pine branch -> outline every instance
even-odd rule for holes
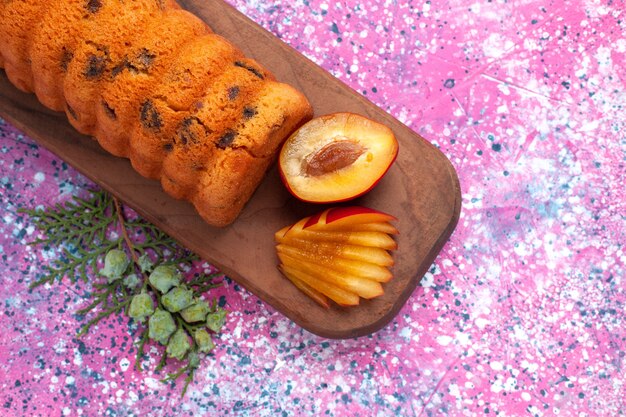
[[[42,235],[29,244],[57,249],[59,256],[46,269],[47,274],[30,284],[32,289],[44,284],[60,283],[66,277],[74,284],[79,278],[92,286],[88,304],[76,312],[78,316],[90,318],[79,329],[76,337],[82,337],[106,318],[126,314],[142,323],[149,317],[156,316],[154,302],[158,310],[166,311],[166,304],[161,300],[165,295],[151,282],[150,273],[153,267],[173,265],[178,269],[189,266],[198,259],[196,255],[182,247],[173,239],[155,226],[138,217],[127,219],[123,207],[118,200],[104,191],[94,191],[89,198],[76,198],[43,210],[20,210],[29,216]],[[188,319],[195,322],[187,323],[180,310],[186,307],[201,308],[189,314],[197,314],[202,310],[203,294],[221,284],[212,282],[219,274],[199,274],[188,280],[180,279],[175,269],[165,268],[172,275],[169,279],[174,279],[179,290],[186,291],[191,290],[191,301],[170,313],[177,323],[178,338],[167,332],[161,336],[152,334],[153,329],[145,326],[136,326],[141,329],[137,340],[136,369],[141,372],[146,343],[151,339],[167,344],[167,348],[161,349],[161,357],[155,369],[157,373],[167,365],[168,357],[181,358],[178,370],[168,374],[164,381],[174,381],[186,373],[182,395],[184,396],[199,364],[201,352],[205,353],[214,347],[208,332],[217,330],[214,320],[209,324],[207,315]],[[218,307],[214,299],[208,313],[215,313]],[[198,332],[202,334],[200,343],[195,339]],[[105,268],[97,269],[102,260]],[[132,304],[136,298],[143,303]]]
[[[135,359],[135,367],[137,371],[142,371],[141,361],[144,354],[144,347],[146,343],[148,340],[148,330],[146,327],[142,332],[139,338],[139,342],[137,347],[137,351]]]
[[[29,245],[42,245],[60,250],[61,256],[45,269],[48,273],[30,285],[31,289],[44,284],[51,284],[56,281],[60,282],[67,276],[73,284],[79,278],[86,282],[88,281],[88,269],[93,268],[100,257],[118,243],[106,240],[106,233],[117,220],[112,214],[112,199],[105,191],[95,191],[90,198],[85,199],[77,197],[63,204],[58,203],[52,208],[43,210],[39,209],[20,209],[19,212],[28,214],[35,225],[44,236],[33,241]]]
[[[165,383],[170,382],[175,382],[179,378],[185,373],[187,373],[181,393],[181,398],[184,397],[187,391],[188,387],[193,380],[196,368],[187,365],[186,367],[182,368],[177,371],[173,373],[169,373],[165,378],[160,381]]]
[[[167,360],[167,356],[165,351],[163,351],[162,354],[161,358],[159,362],[155,368],[155,371],[158,372],[163,369],[166,364]]]
[[[117,303],[111,307],[100,312],[97,316],[90,320],[83,326],[81,328],[77,334],[78,339],[85,334],[94,326],[104,319],[108,318],[114,314],[118,314],[129,304],[131,300],[129,299],[121,303]]]

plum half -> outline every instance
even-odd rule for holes
[[[373,188],[389,169],[397,157],[398,143],[391,129],[386,126],[359,115],[351,113],[336,113],[315,118],[304,125],[290,136],[283,145],[279,157],[279,171],[283,182],[291,193],[302,201],[316,203],[333,203],[345,201],[361,196]]]

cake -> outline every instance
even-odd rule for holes
[[[103,148],[117,156],[129,157],[129,140],[135,113],[134,109],[139,108],[155,84],[159,84],[183,46],[209,32],[207,26],[199,19],[184,10],[167,10],[159,17],[151,21],[144,29],[137,41],[137,46],[128,50],[120,63],[111,72],[111,76],[102,81],[100,103],[96,103],[95,112],[97,122],[94,134]]]
[[[164,190],[173,197],[189,201],[206,222],[215,226],[224,226],[233,222],[252,195],[276,158],[278,149],[289,134],[312,116],[312,109],[304,95],[289,85],[280,82],[258,62],[246,56],[226,39],[213,33],[205,23],[170,0],[58,0],[50,3],[37,0],[0,0],[0,63],[12,83],[21,90],[35,93],[42,104],[56,111],[65,111],[69,121],[79,132],[94,136],[103,148],[114,155],[127,158],[140,175],[160,181]]]
[[[32,29],[40,19],[44,11],[44,3],[39,0],[30,0],[14,1],[0,0],[0,48],[2,52],[2,64],[10,81],[22,91],[33,92],[33,76],[28,55],[24,53],[32,38]]]

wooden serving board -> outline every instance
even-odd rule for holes
[[[395,164],[374,190],[350,204],[360,204],[396,215],[400,234],[397,238],[399,249],[395,253],[394,278],[384,286],[385,296],[372,300],[365,300],[356,308],[321,308],[301,293],[278,272],[273,236],[276,230],[327,207],[299,202],[288,194],[274,168],[268,175],[235,223],[224,229],[210,227],[201,220],[190,204],[172,199],[162,191],[158,182],[146,179],[135,173],[127,160],[114,157],[102,150],[95,141],[74,131],[67,122],[64,115],[47,110],[32,95],[21,93],[8,82],[4,72],[0,70],[0,115],[120,199],[181,243],[215,265],[237,282],[308,331],[327,338],[351,338],[375,332],[389,322],[404,304],[451,234],[459,218],[461,201],[459,182],[453,167],[440,151],[407,127],[361,96],[229,5],[220,0],[182,0],[180,4],[207,22],[216,33],[221,34],[273,72],[279,80],[289,83],[304,92],[313,105],[316,116],[343,111],[358,113],[387,125],[393,130],[400,144],[400,152]]]

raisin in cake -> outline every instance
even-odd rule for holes
[[[305,97],[291,86],[281,83],[255,60],[245,57],[242,52],[172,0],[58,0],[51,2],[36,0],[0,0],[0,64],[13,84],[24,91],[35,93],[42,104],[54,110],[66,112],[69,122],[80,132],[94,136],[104,149],[115,155],[129,158],[132,165],[140,174],[160,181],[165,191],[177,198],[190,201],[205,221],[214,226],[224,226],[234,221],[274,161],[279,147],[289,134],[312,116],[312,109]]]

